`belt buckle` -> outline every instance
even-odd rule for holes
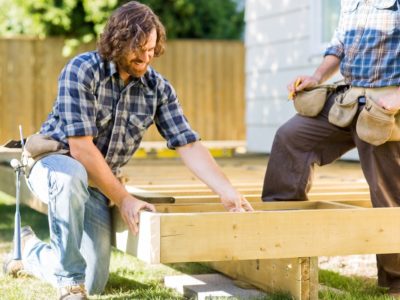
[[[360,96],[358,99],[358,103],[361,105],[365,105],[366,104],[366,100],[365,96]]]

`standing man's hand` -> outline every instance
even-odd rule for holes
[[[287,89],[289,92],[289,98],[290,100],[294,100],[296,93],[306,88],[310,88],[315,86],[319,84],[319,80],[316,76],[311,76],[301,75],[291,82],[288,84]]]
[[[220,196],[222,204],[227,211],[234,212],[254,211],[254,210],[251,205],[244,196],[239,193],[235,191],[232,191],[232,193],[233,194]]]
[[[155,212],[155,207],[151,204],[141,200],[137,199],[132,196],[124,197],[118,206],[122,218],[127,225],[132,234],[137,235],[139,231],[139,214],[141,210],[145,210]]]
[[[339,68],[340,62],[340,58],[333,55],[326,55],[320,65],[316,70],[312,76],[303,75],[299,76],[288,85],[287,88],[290,94],[289,98],[293,100],[297,92],[298,92],[306,88],[310,88],[322,83],[329,79],[332,75],[336,73]]]
[[[400,89],[397,89],[396,92],[392,93],[389,94],[382,97],[378,100],[378,104],[385,109],[389,111],[395,112],[400,109]]]

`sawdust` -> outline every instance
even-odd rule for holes
[[[372,254],[370,255],[356,255],[344,256],[324,257],[326,256],[319,257],[319,268],[333,271],[337,272],[342,275],[347,276],[361,276],[371,278],[377,278],[376,256]]]

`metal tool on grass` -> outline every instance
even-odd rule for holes
[[[16,188],[16,208],[14,222],[14,241],[13,239],[14,244],[13,259],[16,260],[21,260],[22,256],[21,251],[21,228],[20,205],[20,178],[23,173],[23,165],[20,160],[16,159],[12,159],[10,163],[11,167],[14,169],[16,176],[15,182]],[[22,127],[23,126],[19,125],[19,129],[21,142],[22,152],[24,149],[24,143],[22,131]]]

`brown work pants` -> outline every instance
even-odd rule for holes
[[[328,113],[335,96],[344,90],[339,90],[329,96],[328,100],[322,112],[315,119],[296,115],[279,128],[275,136],[264,181],[262,196],[263,201],[288,200],[307,200],[307,193],[311,187],[314,164],[321,166],[331,163],[353,148],[357,146],[361,165],[364,175],[369,185],[372,203],[374,207],[400,207],[400,142],[388,142],[379,146],[374,146],[359,139],[356,132],[356,124],[357,114],[351,125],[346,128],[340,128],[328,123]],[[378,274],[378,284],[383,287],[400,288],[400,254],[378,254],[377,258]]]

